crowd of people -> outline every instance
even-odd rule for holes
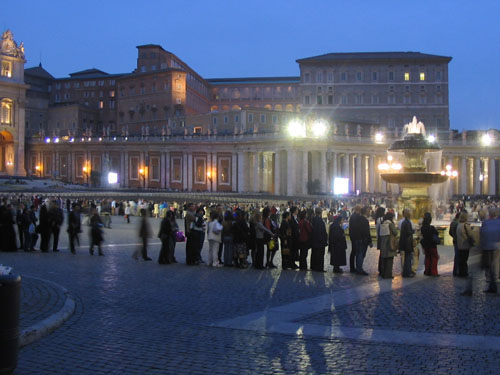
[[[410,278],[416,275],[421,247],[425,256],[425,276],[438,277],[438,245],[442,242],[438,231],[432,224],[432,214],[426,213],[418,222],[412,219],[412,212],[408,209],[403,210],[399,219],[395,210],[384,206],[383,198],[368,197],[306,202],[268,203],[200,204],[171,202],[98,200],[67,200],[22,195],[1,198],[0,210],[1,251],[14,251],[20,248],[27,252],[34,251],[38,241],[40,252],[48,252],[50,242],[54,252],[58,252],[59,237],[64,221],[64,205],[67,212],[67,228],[70,252],[75,254],[83,224],[81,217],[83,212],[85,224],[89,225],[90,244],[89,253],[93,255],[95,246],[102,257],[103,227],[111,228],[111,220],[120,216],[129,224],[131,215],[141,216],[138,234],[143,244],[132,254],[135,259],[153,260],[148,255],[148,241],[153,236],[148,217],[161,218],[160,228],[157,237],[162,241],[158,261],[162,264],[176,263],[175,248],[177,243],[186,241],[186,265],[203,264],[202,251],[207,238],[208,246],[207,265],[214,267],[254,268],[259,270],[276,268],[275,258],[277,251],[281,252],[281,268],[325,272],[325,250],[329,253],[330,264],[334,273],[342,273],[349,264],[349,272],[364,276],[369,274],[364,268],[364,260],[368,249],[376,247],[379,252],[378,273],[383,278],[393,278],[394,257],[401,256],[402,277]],[[449,214],[456,214],[449,227],[455,250],[453,276],[470,278],[463,295],[472,295],[474,281],[482,271],[468,268],[469,255],[481,254],[480,266],[489,268],[489,285],[487,292],[496,293],[500,253],[500,225],[498,202],[484,199],[477,201],[459,199],[449,205]],[[471,221],[481,221],[479,243],[475,243]],[[347,263],[348,242],[346,238],[347,230],[351,245],[351,249]],[[178,219],[183,219],[185,228],[179,228]]]

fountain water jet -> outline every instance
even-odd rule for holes
[[[382,179],[389,183],[394,183],[399,185],[402,191],[398,203],[399,210],[407,208],[412,209],[414,219],[418,219],[422,217],[425,212],[433,212],[433,202],[429,194],[429,188],[434,184],[438,184],[448,180],[448,176],[439,173],[441,156],[441,147],[434,141],[432,142],[425,138],[425,127],[422,122],[418,122],[415,116],[412,121],[404,126],[403,131],[404,137],[400,140],[395,141],[388,149],[389,159],[396,161],[396,165],[403,167],[397,168],[390,172],[381,174]]]

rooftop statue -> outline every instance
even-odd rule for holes
[[[0,42],[0,54],[14,57],[24,59],[25,57],[24,49],[24,45],[22,42],[18,48],[17,44],[13,38],[13,34],[10,30],[6,30],[2,35]]]
[[[425,137],[425,127],[423,123],[421,122],[417,122],[417,120],[416,116],[414,116],[412,122],[404,125],[403,129],[403,133],[406,135],[411,134],[421,134]]]

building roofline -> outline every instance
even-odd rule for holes
[[[296,61],[297,63],[322,62],[330,61],[349,62],[353,62],[370,60],[391,61],[407,61],[411,60],[418,61],[444,61],[448,62],[452,60],[452,57],[439,55],[428,54],[410,51],[404,52],[341,52],[329,53],[321,55],[298,59]]]
[[[250,77],[228,78],[210,78],[205,80],[211,84],[229,84],[252,83],[256,84],[261,83],[286,83],[297,82],[301,81],[299,76],[282,76],[278,77]]]

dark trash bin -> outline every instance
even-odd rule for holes
[[[14,371],[17,365],[19,342],[19,328],[20,306],[21,276],[10,273],[9,275],[0,275],[0,374],[8,374]]]

